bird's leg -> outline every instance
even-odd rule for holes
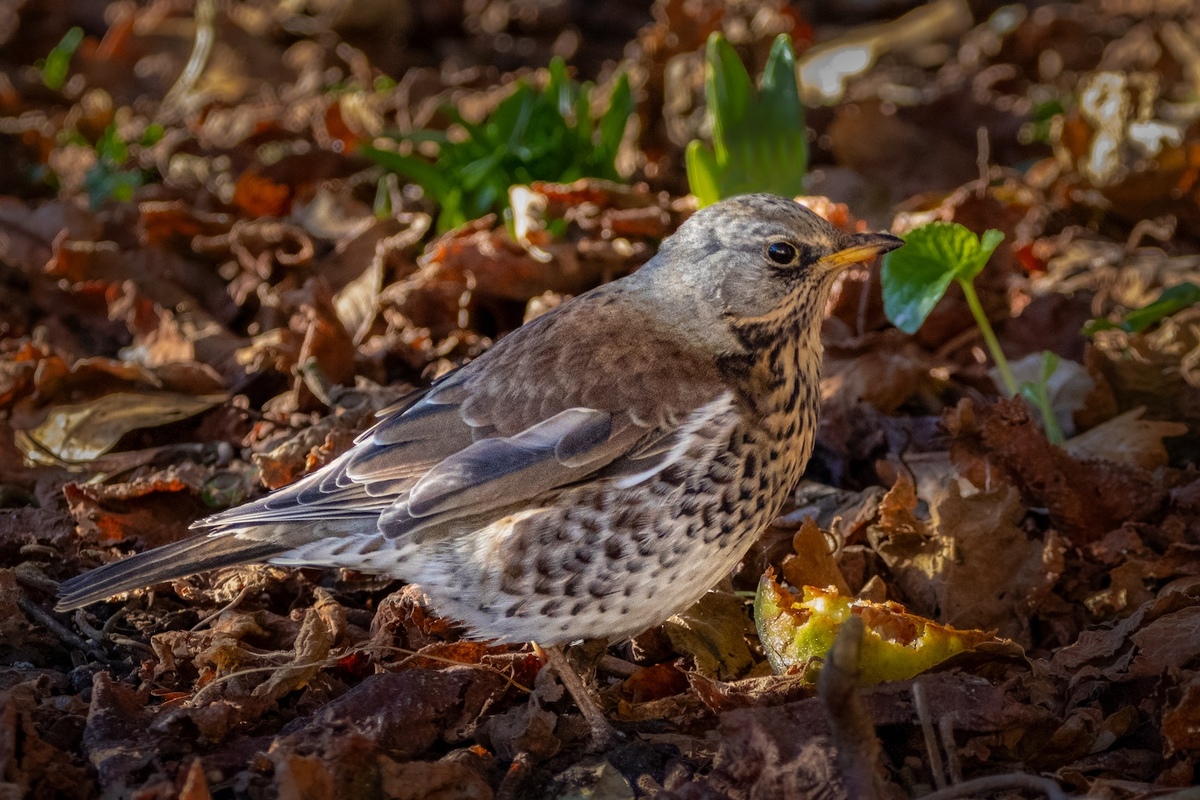
[[[572,697],[589,727],[591,739],[590,749],[596,752],[605,752],[621,742],[621,736],[605,717],[603,711],[592,697],[581,676],[572,668],[560,646],[556,646],[540,648],[545,655],[547,666],[554,670],[566,690]]]

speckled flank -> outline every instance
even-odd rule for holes
[[[588,637],[629,637],[688,607],[738,564],[752,544],[778,514],[812,453],[818,407],[820,348],[810,316],[825,306],[822,287],[806,287],[799,302],[781,319],[746,323],[736,328],[745,349],[742,358],[727,359],[722,366],[735,389],[697,412],[705,421],[689,438],[687,450],[671,465],[634,487],[622,488],[610,481],[597,481],[543,499],[543,505],[503,518],[471,537],[455,537],[437,547],[408,555],[427,592],[449,615],[466,621],[479,637],[515,641],[534,639],[547,645]],[[792,335],[778,336],[781,323]]]

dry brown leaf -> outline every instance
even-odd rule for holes
[[[1054,525],[1075,544],[1084,545],[1131,521],[1152,520],[1164,510],[1172,477],[1112,462],[1078,461],[1063,449],[1050,444],[1030,416],[1029,409],[1021,399],[1001,400],[978,411],[966,400],[946,416],[946,424],[954,437],[951,453],[962,474],[978,487],[997,481],[1008,481],[1020,488],[1030,506],[1047,508]]]
[[[1188,431],[1187,424],[1140,419],[1146,411],[1145,407],[1137,407],[1068,440],[1064,446],[1068,453],[1078,460],[1098,459],[1146,469],[1153,469],[1167,465],[1168,454],[1163,443],[1164,438],[1185,435]]]
[[[662,626],[676,652],[692,656],[698,672],[705,676],[726,680],[738,677],[754,664],[746,640],[747,619],[742,598],[725,588],[719,588],[708,591],[694,606],[671,617]]]
[[[17,444],[31,460],[53,464],[61,462],[76,463],[88,461],[108,451],[127,433],[134,430],[168,424],[196,415],[225,401],[225,395],[192,396],[166,393],[138,394],[120,392],[104,395],[85,403],[55,406],[43,422],[31,429],[18,432]]]
[[[303,687],[319,673],[335,640],[329,624],[330,614],[319,611],[315,607],[308,610],[296,639],[291,663],[282,665],[264,682],[254,689],[254,696],[278,700],[290,692]],[[327,610],[331,599],[324,604]],[[341,621],[344,626],[344,610]]]
[[[381,793],[390,800],[492,800],[493,794],[489,785],[479,774],[464,764],[448,761],[399,763],[383,756],[381,760]]]
[[[1174,706],[1164,711],[1162,719],[1162,731],[1168,753],[1182,752],[1193,754],[1200,752],[1200,677],[1193,673],[1191,678],[1183,688],[1183,695]]]
[[[912,480],[907,473],[902,473],[879,505],[878,521],[867,528],[867,540],[887,565],[893,584],[901,590],[903,597],[916,613],[936,618],[940,598],[939,582],[953,553],[951,543],[935,537],[928,520],[915,516],[919,501]]]
[[[928,355],[908,336],[894,328],[853,339],[833,342],[826,347],[821,386],[821,396],[827,412],[845,413],[860,402],[869,403],[883,413],[893,413],[924,386],[933,382],[929,374],[933,364]]]
[[[188,770],[184,784],[179,793],[179,800],[212,800],[201,758],[194,758]]]
[[[280,800],[337,800],[338,795],[335,790],[334,779],[329,767],[319,756],[289,753],[275,759],[276,783]]]
[[[1200,309],[1193,308],[1174,315],[1150,330],[1139,334],[1129,334],[1119,330],[1100,331],[1094,338],[1094,363],[1112,389],[1122,410],[1145,406],[1151,419],[1173,420],[1194,425],[1200,422]]]
[[[821,531],[811,517],[806,517],[793,538],[794,553],[785,558],[782,565],[782,574],[788,584],[799,587],[807,585],[821,587],[834,586],[844,597],[852,594],[839,568],[831,546],[831,537]]]
[[[1005,486],[991,492],[962,497],[956,482],[951,482],[944,497],[934,507],[933,518],[938,534],[952,544],[954,556],[946,565],[939,594],[940,618],[951,625],[999,631],[1001,635],[1027,645],[1031,644],[1030,619],[1058,580],[1064,569],[1064,545],[1052,530],[1040,541],[1027,535],[1019,526],[1026,510],[1015,488]]]

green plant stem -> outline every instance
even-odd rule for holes
[[[989,351],[1001,375],[1003,386],[1007,396],[1011,397],[1021,394],[1039,411],[1048,441],[1056,445],[1060,444],[1065,440],[1058,425],[1048,396],[1046,383],[1044,379],[1037,384],[1027,384],[1030,391],[1023,392],[1013,376],[1009,363],[1001,348],[972,283],[962,279],[956,279],[963,291],[972,314],[983,336]]]
[[[1052,444],[1059,445],[1064,442],[1064,437],[1056,419],[1048,394],[1047,384],[1043,381],[1036,384],[1029,383],[1024,386],[1029,390],[1022,392],[1023,396],[1038,409],[1043,421],[1043,425],[1047,440]]]
[[[961,279],[957,279],[963,291],[972,314],[983,336],[989,351],[1001,375],[1002,381],[1006,395],[1010,397],[1015,396],[1019,391],[1018,385],[1012,373],[1008,362],[1000,346],[993,329],[985,314],[977,294],[971,282]]]

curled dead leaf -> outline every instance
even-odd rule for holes
[[[17,432],[17,444],[29,459],[42,463],[75,463],[88,461],[108,451],[129,431],[176,422],[210,409],[226,399],[223,395],[192,396],[166,393],[142,394],[119,392],[100,396],[84,403],[55,406],[43,422],[29,430]]]

